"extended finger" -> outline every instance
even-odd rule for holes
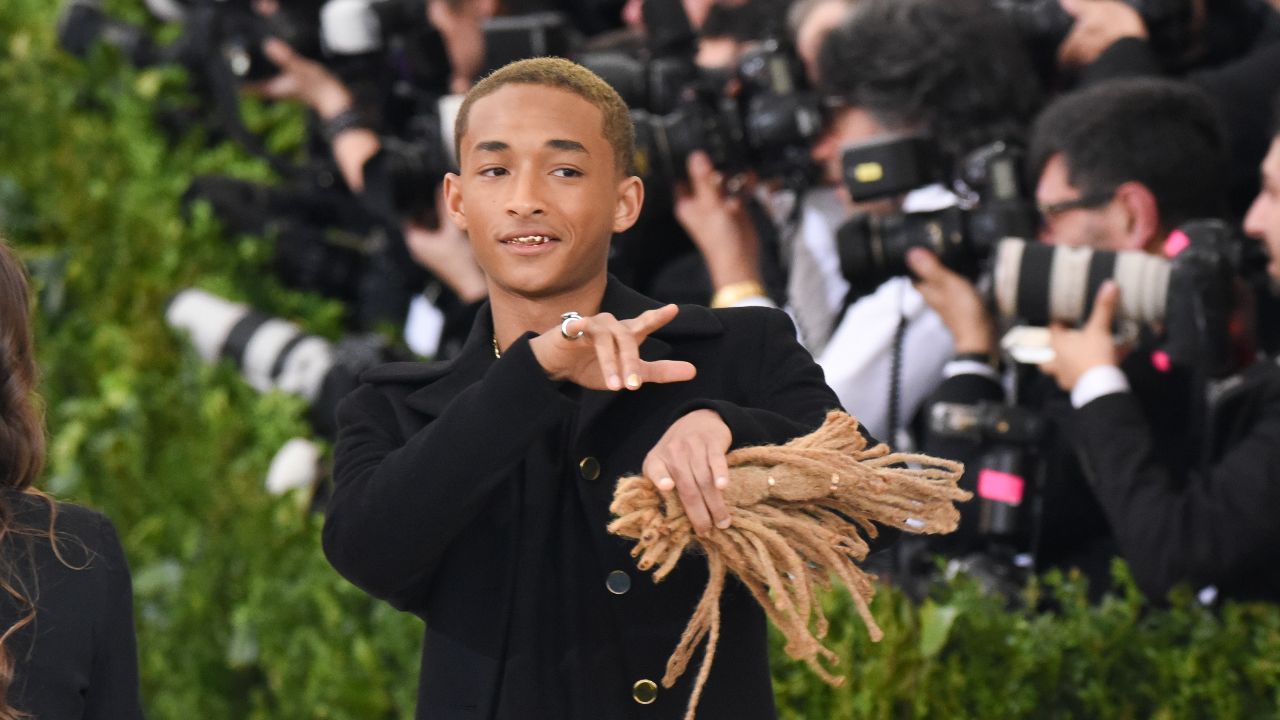
[[[608,327],[604,327],[608,321],[602,321],[598,315],[595,319],[578,321],[586,326],[586,337],[590,339],[594,347],[600,371],[605,384],[608,389],[616,391],[622,388],[617,359],[617,350],[614,335]]]
[[[644,382],[661,383],[667,383],[682,382],[692,380],[696,375],[696,367],[687,361],[661,360],[657,361],[644,362],[640,363],[640,373]]]
[[[1112,280],[1107,280],[1101,286],[1096,297],[1093,309],[1087,322],[1088,326],[1094,329],[1109,333],[1111,328],[1119,298],[1119,290],[1117,284]]]
[[[293,49],[286,42],[274,37],[268,37],[262,44],[263,54],[273,63],[282,68],[290,64],[295,60],[297,56]]]
[[[617,350],[621,373],[625,387],[631,390],[638,390],[643,382],[638,344],[631,331],[624,324],[614,322],[611,327]]]
[[[632,332],[637,342],[642,342],[648,335],[672,321],[679,314],[679,307],[673,304],[669,304],[664,306],[647,311],[633,318],[623,321],[624,325]]]

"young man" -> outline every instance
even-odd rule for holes
[[[615,92],[589,71],[563,59],[535,59],[509,65],[475,85],[456,121],[461,173],[446,177],[445,192],[451,219],[464,228],[487,278],[489,297],[460,356],[447,363],[391,365],[372,371],[340,408],[334,491],[324,532],[324,550],[337,570],[366,591],[426,620],[427,626],[419,693],[418,718],[675,718],[685,710],[694,671],[669,691],[656,685],[706,582],[706,563],[691,555],[659,586],[636,570],[627,542],[605,532],[615,480],[640,471],[662,488],[674,488],[698,533],[716,532],[731,521],[719,490],[727,484],[726,452],[735,446],[782,442],[815,429],[837,402],[783,312],[757,308],[719,311],[659,305],[612,280],[605,271],[610,237],[633,224],[643,201],[643,184],[629,173],[633,139],[628,110]],[[703,717],[773,718],[763,612],[736,583],[723,596],[721,646],[698,710]]]

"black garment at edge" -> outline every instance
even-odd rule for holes
[[[1258,362],[1242,373],[1217,383],[1206,421],[1191,422],[1187,377],[1158,373],[1135,351],[1123,366],[1133,390],[1100,396],[1077,410],[1071,408],[1064,393],[1025,405],[1040,408],[1056,429],[1048,441],[1046,490],[1040,540],[1040,568],[1078,566],[1088,574],[1094,592],[1109,583],[1107,555],[1115,551],[1126,560],[1139,587],[1149,598],[1160,601],[1174,585],[1217,586],[1221,597],[1280,601],[1280,566],[1273,562],[1272,550],[1280,540],[1280,523],[1275,522],[1274,508],[1280,507],[1280,367],[1272,361]],[[980,375],[959,375],[945,381],[930,402],[977,402],[1003,399],[999,385]],[[974,451],[953,442],[945,449],[929,444],[925,450],[970,460]]]
[[[136,639],[133,620],[131,579],[123,550],[111,522],[97,512],[66,503],[57,503],[56,528],[62,560],[57,557],[45,533],[50,518],[49,504],[36,497],[4,490],[13,510],[14,526],[23,532],[10,531],[0,551],[20,582],[11,582],[36,603],[36,618],[12,637],[7,647],[17,666],[9,697],[14,706],[41,720],[138,720],[143,717],[139,697]],[[0,601],[0,621],[6,629],[26,614],[7,593]]]
[[[426,620],[418,719],[612,720],[683,717],[701,654],[673,689],[658,688],[656,701],[642,705],[632,696],[636,682],[658,680],[707,582],[706,561],[689,554],[660,585],[636,568],[629,542],[605,532],[616,478],[639,471],[643,459],[673,421],[695,409],[714,408],[731,428],[734,446],[782,442],[813,430],[838,403],[784,312],[759,308],[714,310],[688,305],[640,346],[643,359],[683,359],[697,366],[697,378],[686,383],[646,384],[638,392],[596,392],[549,380],[534,357],[526,334],[495,360],[491,342],[493,321],[486,304],[461,355],[447,363],[389,365],[364,374],[365,384],[339,408],[340,431],[335,453],[335,490],[324,530],[325,553],[342,574],[373,595]],[[763,612],[740,583],[730,582],[721,601],[722,627],[718,652],[699,706],[698,717],[761,720],[775,717]],[[601,309],[626,319],[659,305],[610,278]]]

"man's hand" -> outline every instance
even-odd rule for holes
[[[1122,353],[1112,338],[1111,326],[1119,299],[1119,288],[1113,281],[1107,281],[1099,290],[1093,309],[1086,323],[1078,330],[1072,330],[1059,323],[1050,328],[1050,342],[1055,354],[1055,359],[1040,366],[1041,371],[1053,378],[1063,390],[1070,392],[1085,372],[1095,367],[1105,365],[1117,366]]]
[[[651,333],[669,323],[678,313],[678,306],[669,305],[644,312],[635,318],[620,320],[607,312],[568,322],[566,331],[571,337],[582,330],[583,336],[566,340],[559,325],[532,340],[530,344],[537,361],[552,379],[570,382],[589,389],[618,391],[624,387],[636,391],[646,382],[668,383],[692,380],[697,371],[690,362],[665,360],[647,362],[639,357],[639,346]]]
[[[643,475],[652,481],[659,490],[675,490],[695,532],[701,535],[710,531],[713,526],[723,529],[730,527],[731,519],[721,491],[728,483],[729,472],[726,458],[732,439],[732,433],[719,414],[711,409],[695,410],[677,420],[666,432],[645,458],[642,468]]]
[[[994,354],[995,344],[995,334],[994,325],[977,290],[967,279],[945,267],[934,254],[925,249],[916,247],[907,253],[907,264],[917,277],[913,283],[925,301],[939,316],[952,334],[957,353],[977,353],[990,356]]]
[[[694,151],[687,160],[688,182],[677,188],[675,200],[675,216],[695,244],[707,265],[714,289],[718,289],[734,283],[759,280],[759,241],[749,216],[739,198],[725,193],[723,175],[716,171],[705,151]]]
[[[246,85],[247,90],[274,99],[300,100],[324,119],[330,119],[350,107],[353,101],[351,94],[342,82],[321,64],[296,53],[290,46],[277,38],[268,38],[263,46],[263,51],[270,60],[280,68],[279,74],[262,82]]]
[[[1058,63],[1061,68],[1080,67],[1091,64],[1109,47],[1120,39],[1130,37],[1147,39],[1148,32],[1144,22],[1138,12],[1131,6],[1119,0],[1060,0],[1062,7],[1075,18],[1071,31],[1058,48]]]

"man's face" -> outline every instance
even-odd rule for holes
[[[1067,164],[1063,155],[1059,153],[1050,158],[1041,174],[1036,190],[1036,199],[1043,221],[1040,237],[1042,242],[1072,246],[1087,246],[1095,249],[1114,250],[1134,249],[1128,246],[1113,198],[1114,193],[1088,193],[1076,187],[1070,182]]]
[[[1261,166],[1262,178],[1262,189],[1250,208],[1245,218],[1244,229],[1248,235],[1263,242],[1269,257],[1268,272],[1273,279],[1280,280],[1280,136],[1272,142],[1270,150]]]
[[[445,196],[451,218],[468,233],[477,261],[487,276],[491,293],[495,290],[529,298],[546,297],[577,290],[604,279],[610,237],[634,224],[644,194],[638,177],[623,178],[615,167],[613,149],[603,133],[603,112],[586,100],[566,90],[537,85],[515,84],[505,86],[471,105],[466,132],[461,139],[460,175],[445,176]]]
[[[852,144],[868,141],[890,133],[871,113],[859,107],[844,107],[837,110],[831,115],[825,132],[811,150],[811,158],[821,166],[825,184],[836,185],[842,183],[841,156],[844,148]]]

